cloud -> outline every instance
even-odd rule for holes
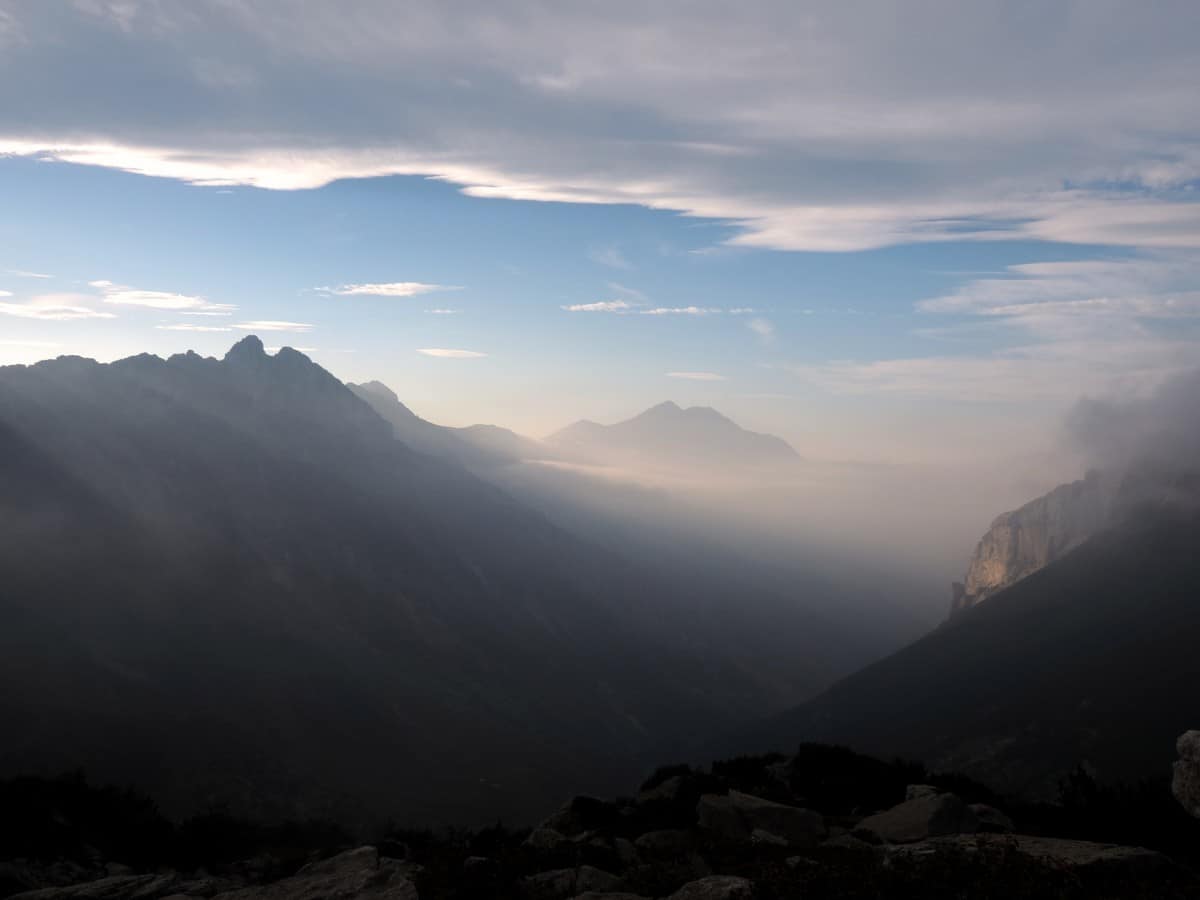
[[[311,324],[274,320],[257,320],[234,324],[233,328],[247,331],[308,333],[316,326]]]
[[[435,348],[422,348],[415,351],[421,354],[432,357],[455,359],[472,359],[485,357],[489,354],[469,350],[459,349]]]
[[[775,327],[768,319],[757,317],[747,321],[747,327],[765,343],[773,341],[775,337]]]
[[[596,312],[621,313],[634,309],[634,305],[622,299],[561,306],[563,310],[571,312]]]
[[[410,297],[437,291],[456,290],[460,288],[451,286],[418,282],[393,282],[389,283],[369,283],[347,284],[336,287],[317,288],[318,291],[339,296],[365,296]]]
[[[12,292],[4,290],[0,290],[0,297],[9,297],[13,296]]]
[[[607,288],[614,293],[627,298],[636,305],[645,303],[648,299],[644,293],[638,290],[617,282],[607,282]]]
[[[588,255],[591,260],[599,264],[612,268],[627,270],[632,268],[631,264],[618,247],[614,246],[591,248]]]
[[[17,277],[36,279],[48,279],[53,277],[52,275],[36,272],[18,269],[8,269],[4,270],[5,274]]]
[[[478,15],[436,2],[397,5],[386,0],[296,5],[285,2],[195,4],[189,0],[113,4],[91,0],[74,4],[26,3],[0,18],[1,153],[57,159],[210,185],[302,190],[340,179],[399,174],[433,177],[484,198],[636,205],[719,220],[734,246],[842,252],[914,241],[1038,240],[1158,248],[1200,248],[1200,203],[1191,188],[1200,178],[1200,60],[1189,37],[1200,29],[1200,6],[1179,0],[1149,6],[1129,0],[1040,8],[1038,17],[1004,0],[959,4],[914,0],[899,19],[876,16],[866,28],[857,3],[813,9],[782,0],[763,0],[752,17],[729,5],[702,3],[681,22],[677,7],[618,0],[599,6],[555,4],[532,15],[522,0],[498,0]],[[124,87],[132,82],[154,86],[135,104]]]
[[[668,372],[665,377],[687,380],[714,382],[727,380],[725,376],[719,374],[708,372]]]
[[[107,280],[94,280],[87,283],[92,287],[100,291],[104,302],[115,305],[130,306],[172,311],[199,311],[205,313],[222,314],[236,308],[227,304],[212,304],[202,297],[169,292],[139,289],[117,284]]]
[[[448,315],[457,314],[459,310],[447,308],[435,308],[425,310],[426,314],[443,315]]]
[[[228,332],[232,330],[230,327],[210,326],[206,326],[187,323],[181,324],[159,325],[155,327],[160,330],[203,333]]]
[[[722,309],[716,308],[697,307],[693,305],[685,307],[659,307],[643,310],[639,310],[639,314],[643,315],[658,316],[704,316],[721,313]]]
[[[23,303],[0,302],[0,314],[17,317],[50,321],[67,321],[91,319],[111,319],[116,317],[113,313],[97,310],[88,305],[93,299],[88,295],[73,293],[39,295]]]
[[[1194,365],[1198,349],[1195,341],[1143,335],[1117,340],[1066,340],[1014,346],[982,356],[940,356],[885,359],[869,361],[841,360],[819,363],[796,363],[779,366],[812,387],[835,395],[854,396],[902,395],[969,404],[1009,404],[1019,406],[1027,413],[1042,405],[1061,410],[1081,396],[1095,393],[1112,394],[1149,389],[1170,375]]]
[[[188,316],[199,316],[212,317],[229,316],[239,308],[235,305],[231,304],[209,304],[201,309],[194,309],[181,311],[181,315]]]
[[[1195,471],[1200,454],[1200,369],[1192,369],[1177,374],[1149,391],[1128,392],[1123,396],[1085,397],[1071,411],[1067,420],[1068,432],[1076,444],[1093,465],[1105,468],[1119,468],[1135,462],[1147,462],[1177,470]]]
[[[1164,341],[1179,338],[1162,331],[1170,322],[1200,321],[1200,254],[1187,251],[1161,251],[1118,258],[1041,262],[1009,266],[1002,274],[972,279],[950,293],[920,301],[916,309],[927,314],[974,317],[976,323],[949,326],[961,332],[964,328],[991,325],[995,331],[1021,334],[1049,341],[1111,340],[1116,342],[1146,338],[1157,332]]]

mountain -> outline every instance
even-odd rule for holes
[[[952,615],[971,607],[1047,565],[1076,547],[1108,524],[1118,481],[1113,475],[1092,471],[1084,479],[1060,486],[1043,496],[996,518],[977,546],[970,561],[964,582],[955,584],[951,611]]]
[[[793,448],[779,437],[747,431],[715,410],[707,407],[682,408],[669,400],[630,419],[609,426],[583,419],[548,437],[544,442],[575,461],[597,464],[652,468],[667,471],[684,469],[731,470],[790,466],[801,460]]]
[[[75,357],[0,369],[0,687],[0,775],[84,768],[97,780],[139,785],[175,813],[220,805],[261,817],[331,815],[343,820],[385,814],[425,823],[525,818],[572,790],[611,791],[651,759],[680,757],[697,737],[809,695],[829,678],[844,647],[857,646],[853,630],[808,611],[804,585],[761,597],[733,572],[720,581],[682,574],[684,563],[646,565],[570,532],[437,451],[444,434],[392,403],[389,419],[301,353],[285,348],[272,357],[250,336],[222,358],[137,356],[105,365]],[[396,437],[402,426],[422,450]]]
[[[1198,481],[1193,475],[1133,472],[1120,481],[1109,526],[906,648],[844,680],[810,702],[761,726],[752,745],[789,747],[803,740],[831,740],[860,750],[925,760],[937,769],[962,771],[1006,790],[1052,796],[1058,779],[1082,763],[1100,779],[1135,779],[1169,773],[1175,737],[1200,718],[1200,703],[1193,688],[1200,676],[1200,607],[1195,589],[1200,580]]]
[[[419,452],[452,459],[470,468],[485,469],[526,460],[550,459],[555,455],[552,450],[539,442],[494,425],[475,425],[462,428],[451,428],[434,424],[418,416],[402,403],[394,392],[380,381],[346,385],[353,393],[368,404],[386,421],[393,426],[396,437]]]

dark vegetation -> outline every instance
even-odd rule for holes
[[[691,830],[697,852],[718,872],[752,878],[760,900],[790,897],[866,898],[920,896],[924,898],[1079,897],[1195,897],[1189,871],[1200,872],[1200,824],[1176,804],[1165,781],[1106,787],[1080,770],[1062,782],[1057,803],[1015,803],[964,776],[930,773],[918,762],[874,759],[837,746],[806,744],[790,757],[774,754],[728,758],[703,771],[684,764],[661,767],[643,782],[636,802],[578,798],[571,805],[577,826],[588,833],[603,834],[609,842],[575,841],[548,850],[523,843],[531,829],[496,825],[477,829],[415,829],[388,825],[371,834],[352,834],[334,824],[317,821],[257,824],[216,809],[175,823],[163,816],[149,799],[133,790],[90,786],[79,772],[57,778],[17,778],[0,782],[0,860],[70,861],[84,866],[113,860],[140,870],[253,871],[255,880],[270,881],[290,874],[306,862],[370,841],[382,854],[420,866],[415,877],[422,898],[517,898],[521,878],[550,869],[588,865],[617,870],[611,838],[633,839],[648,831],[670,828]],[[1102,879],[1029,859],[1001,842],[937,854],[936,859],[881,859],[848,849],[817,847],[803,852],[764,845],[729,844],[695,830],[695,805],[701,793],[737,790],[782,802],[800,800],[825,815],[830,826],[851,825],[859,816],[900,803],[910,783],[932,784],[972,801],[999,805],[1015,819],[1020,833],[1140,846],[1168,853],[1182,868],[1143,884],[1117,871]],[[648,896],[664,896],[695,877],[693,856],[630,869],[625,889]],[[657,800],[649,794],[676,777],[686,780],[686,790]],[[17,888],[0,880],[0,897]]]

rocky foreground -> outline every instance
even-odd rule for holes
[[[439,835],[400,831],[375,846],[313,854],[320,857],[281,875],[277,859],[261,858],[191,871],[164,868],[136,872],[115,862],[94,861],[92,873],[75,867],[76,883],[65,884],[73,869],[16,859],[0,865],[0,876],[12,883],[59,883],[11,894],[12,900],[351,900],[416,900],[420,898],[513,898],[517,900],[623,900],[739,900],[783,898],[977,897],[1132,898],[1200,897],[1200,883],[1187,863],[1149,849],[1021,832],[1021,826],[995,805],[968,802],[942,785],[908,784],[899,803],[881,807],[871,799],[892,792],[896,766],[854,757],[854,766],[827,774],[815,770],[812,752],[787,759],[776,756],[732,760],[701,772],[683,766],[659,770],[635,796],[614,801],[577,796],[533,829],[517,832],[499,829]],[[1190,798],[1195,733],[1180,742],[1186,754],[1176,774],[1176,793]]]

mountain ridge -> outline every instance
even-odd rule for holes
[[[654,468],[746,469],[790,466],[800,462],[802,458],[787,442],[775,436],[749,431],[711,407],[682,407],[668,399],[616,424],[605,425],[586,419],[577,421],[549,435],[544,442],[580,462],[625,465],[647,465]]]

